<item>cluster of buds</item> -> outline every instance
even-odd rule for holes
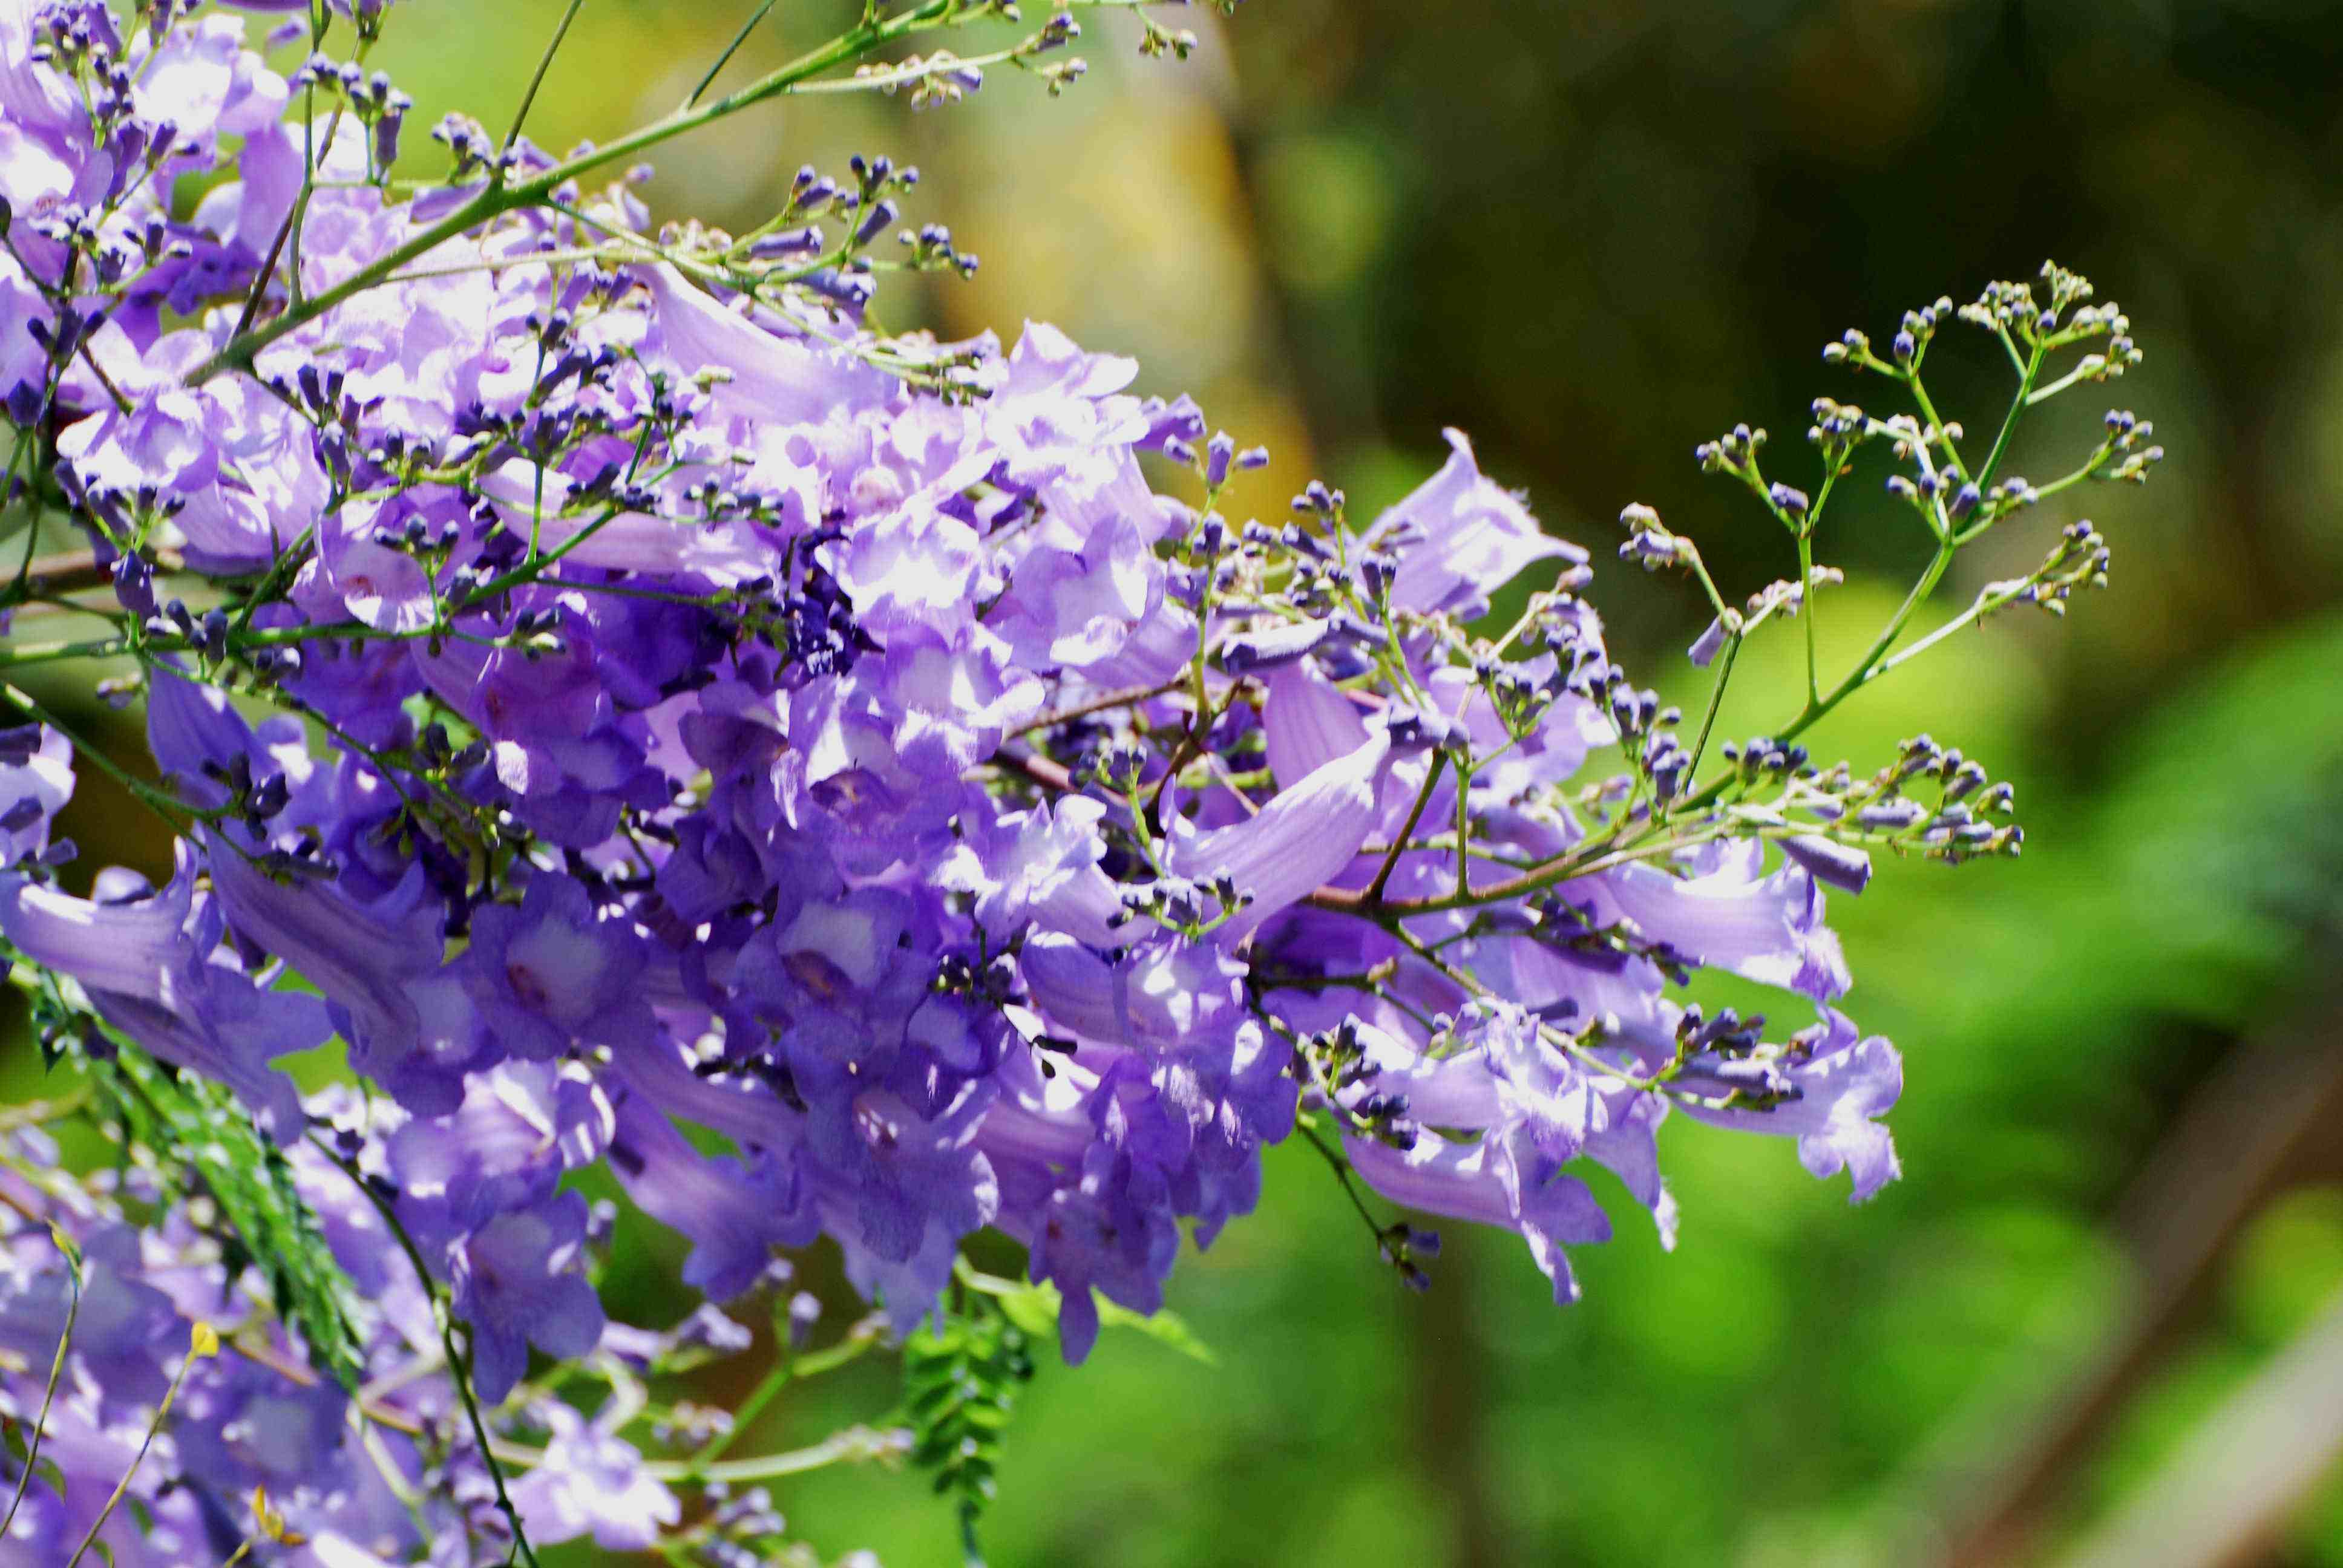
[[[1754,428],[1744,422],[1716,439],[1700,444],[1694,452],[1702,472],[1722,472],[1738,477],[1754,477],[1756,474],[1756,455],[1767,441],[1767,432],[1761,427]]]
[[[2151,421],[2139,420],[2130,410],[2110,410],[2104,420],[2109,432],[2107,450],[2114,460],[2098,477],[2145,484],[2150,468],[2164,459],[2164,447],[2153,442],[2154,426]]]
[[[880,93],[890,97],[908,85],[911,108],[916,112],[933,107],[956,104],[982,87],[984,79],[982,67],[961,59],[949,50],[939,50],[925,59],[914,53],[898,65],[866,65],[857,67],[856,77],[874,81]]]
[[[1170,875],[1141,884],[1125,886],[1119,890],[1121,910],[1109,922],[1118,926],[1141,916],[1192,940],[1212,932],[1254,901],[1251,892],[1240,890],[1231,876],[1222,873],[1202,879]]]
[[[1855,448],[1875,433],[1873,425],[1860,407],[1839,403],[1828,397],[1817,397],[1811,406],[1813,420],[1806,433],[1808,441],[1822,453],[1825,473],[1840,472]]]
[[[313,54],[287,80],[292,90],[321,91],[339,99],[370,133],[369,156],[376,177],[387,177],[396,161],[405,116],[413,107],[413,97],[396,87],[387,72],[377,70],[369,74],[355,62],[337,61],[322,53]],[[455,136],[465,134],[458,116],[451,116],[441,126],[453,150]],[[482,153],[478,139],[467,136],[468,148],[476,158]],[[458,152],[459,164],[467,154]]]
[[[1673,1091],[1713,1107],[1765,1111],[1802,1099],[1804,1093],[1784,1065],[1791,1049],[1765,1042],[1762,1037],[1766,1020],[1763,1014],[1741,1015],[1735,1008],[1724,1007],[1711,1019],[1697,1003],[1686,1007],[1676,1026],[1674,1060],[1666,1071]]]
[[[1302,1036],[1296,1043],[1306,1074],[1324,1103],[1340,1117],[1346,1131],[1404,1151],[1415,1146],[1421,1131],[1409,1117],[1411,1107],[1407,1095],[1378,1090],[1374,1083],[1383,1070],[1365,1049],[1359,1020],[1353,1014],[1332,1029]]]
[[[1138,52],[1144,57],[1159,58],[1168,54],[1179,60],[1186,60],[1199,44],[1198,36],[1192,30],[1166,28],[1141,12],[1141,18],[1142,28]]]
[[[2054,616],[2063,616],[2071,593],[2077,588],[2106,588],[2112,550],[2089,519],[2081,519],[2066,528],[2041,565],[2023,578],[1989,583],[1981,590],[1975,607],[1979,618],[2012,602],[2031,604]]]
[[[1632,503],[1619,513],[1619,522],[1630,534],[1619,549],[1620,558],[1641,565],[1646,571],[1655,571],[1666,566],[1688,565],[1699,558],[1692,542],[1666,528],[1655,509],[1642,503]]]

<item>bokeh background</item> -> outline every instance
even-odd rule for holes
[[[2058,523],[2091,515],[2116,545],[2116,584],[2066,621],[2000,618],[1856,700],[1815,744],[1865,761],[1924,727],[2016,781],[2026,858],[1957,869],[1896,864],[1834,910],[1858,979],[1849,1009],[1906,1049],[1909,1087],[1894,1121],[1908,1175],[1863,1209],[1800,1171],[1787,1145],[1672,1124],[1664,1151],[1685,1223],[1673,1256],[1629,1212],[1614,1244],[1576,1256],[1587,1299],[1562,1312],[1511,1238],[1450,1231],[1431,1293],[1401,1292],[1307,1149],[1274,1152],[1264,1210],[1175,1276],[1171,1300],[1220,1359],[1208,1370],[1138,1334],[1110,1332],[1079,1374],[1045,1365],[1011,1433],[987,1543],[998,1565],[1381,1564],[2343,1564],[2343,6],[2297,0],[1256,0],[1227,25],[1198,6],[1165,15],[1204,35],[1185,65],[1139,60],[1128,17],[1086,19],[1090,77],[1061,101],[1004,72],[967,105],[924,115],[867,94],[782,101],[659,154],[654,207],[745,227],[769,212],[797,166],[883,150],[925,171],[913,216],[945,221],[985,265],[974,282],[905,281],[881,298],[887,325],[1011,335],[1029,316],[1142,361],[1142,391],[1185,392],[1275,464],[1240,503],[1268,516],[1314,475],[1371,509],[1428,474],[1453,424],[1554,528],[1608,556],[1623,503],[1654,503],[1741,595],[1793,568],[1780,530],[1691,464],[1691,446],[1741,419],[1774,427],[1786,470],[1812,397],[1879,397],[1818,362],[1825,340],[2058,257],[2128,307],[2148,362],[2109,393],[2078,392],[2016,450],[2017,472],[2063,471],[2079,429],[2113,402],[2152,417],[2172,457],[2147,490],[2076,492],[1961,560],[1943,604],[2032,563]],[[613,134],[674,104],[752,8],[750,0],[588,0],[532,115],[543,144]],[[408,0],[377,59],[419,101],[414,128],[458,106],[501,124],[560,7],[557,0]],[[798,1529],[828,1556],[870,1546],[893,1568],[958,1563],[955,1530],[916,1474],[828,1472],[776,1489]],[[1823,604],[1825,655],[1849,660],[1926,554],[1908,517],[1850,498],[1819,547],[1850,581]],[[1611,564],[1595,590],[1630,667],[1690,697],[1682,650],[1703,619],[1687,588]],[[887,1410],[891,1370],[873,1362],[783,1399],[762,1438],[786,1445]],[[1941,406],[1976,427],[1997,413],[2006,366],[1960,331],[1932,357]],[[736,75],[785,60],[850,22],[855,0],[791,0],[743,49]],[[673,1321],[672,1250],[629,1230],[613,1299],[640,1322]],[[1795,633],[1751,650],[1725,734],[1765,729],[1794,678]],[[96,789],[75,835],[134,860],[156,856]],[[710,1371],[698,1397],[736,1398],[757,1367]],[[846,1320],[834,1261],[814,1256],[807,1278]]]

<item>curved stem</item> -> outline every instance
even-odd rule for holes
[[[60,1251],[66,1261],[69,1282],[68,1307],[45,1386],[39,1414],[33,1428],[24,1465],[5,1517],[0,1517],[0,1539],[8,1539],[9,1530],[24,1499],[36,1466],[48,1418],[61,1378],[81,1301],[82,1279],[77,1255],[62,1243],[62,1232],[52,1232],[60,1236]]]
[[[75,1568],[94,1544],[104,1526],[126,1493],[151,1446],[154,1438],[166,1420],[187,1372],[196,1362],[211,1353],[192,1345],[173,1377],[133,1461],[93,1521],[78,1546],[65,1564],[65,1568]],[[196,1327],[199,1334],[210,1332],[198,1322]]]
[[[435,1281],[419,1249],[389,1202],[379,1194],[354,1163],[321,1138],[312,1135],[311,1142],[352,1181],[382,1217],[386,1226],[405,1252],[421,1287],[432,1300],[435,1319],[452,1382],[456,1387],[483,1462],[490,1476],[498,1506],[513,1533],[516,1552],[531,1568],[541,1568],[508,1488],[505,1473],[472,1386],[469,1359],[458,1348],[454,1332],[457,1323],[442,1290]]]
[[[519,103],[512,125],[502,143],[502,152],[508,154],[516,145],[536,96],[573,21],[582,8],[585,0],[570,0],[539,59]]]
[[[687,109],[696,105],[728,63],[773,8],[777,0],[764,0],[697,83],[682,106]]]

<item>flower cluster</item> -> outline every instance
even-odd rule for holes
[[[1578,1162],[1606,1166],[1674,1239],[1654,1136],[1669,1115],[1795,1139],[1801,1161],[1866,1197],[1893,1177],[1897,1053],[1836,1010],[1850,983],[1822,890],[1861,890],[1874,848],[1954,859],[2016,849],[2007,789],[1925,737],[1874,777],[1814,764],[1796,734],[1894,662],[1896,633],[1772,736],[1717,746],[1610,659],[1584,551],[1546,534],[1454,433],[1444,467],[1363,527],[1316,482],[1276,524],[1222,516],[1232,471],[1263,464],[1190,403],[1133,396],[1137,367],[1030,324],[1012,346],[877,335],[864,315],[883,269],[974,266],[934,225],[875,259],[918,176],[880,157],[798,177],[785,209],[749,236],[653,223],[629,182],[590,184],[629,144],[561,157],[451,119],[447,182],[406,199],[387,181],[407,100],[387,81],[321,54],[280,75],[231,16],[151,0],[126,24],[92,0],[0,0],[0,390],[17,432],[8,504],[77,529],[80,554],[51,575],[27,552],[7,604],[97,617],[97,636],[0,651],[0,664],[122,659],[167,789],[130,783],[182,832],[167,885],[114,871],[72,894],[49,827],[72,786],[61,721],[12,692],[27,722],[0,737],[0,932],[15,974],[109,1040],[231,1090],[291,1168],[373,1311],[367,1442],[447,1417],[449,1379],[403,1381],[398,1357],[428,1354],[491,1407],[525,1384],[530,1360],[619,1354],[587,1272],[593,1217],[566,1180],[593,1165],[690,1245],[684,1279],[719,1302],[769,1280],[778,1253],[828,1237],[900,1333],[936,1313],[972,1231],[1005,1231],[1056,1294],[1066,1359],[1089,1352],[1104,1302],[1152,1313],[1178,1253],[1255,1206],[1262,1148],[1303,1129],[1352,1180],[1411,1210],[1512,1229],[1565,1300],[1569,1247],[1609,1234]],[[1878,361],[1855,335],[1835,354],[1912,389],[1920,411],[1886,420],[1817,404],[1825,477],[1813,498],[1760,472],[1761,430],[1703,447],[1795,536],[1801,575],[1729,608],[1687,540],[1631,507],[1629,558],[1694,571],[1718,611],[1694,658],[1728,676],[1741,641],[1836,578],[1810,546],[1856,445],[1885,441],[1940,554],[2064,487],[1998,480],[1926,407],[1917,366],[1944,305]],[[345,1429],[346,1394],[260,1360],[191,1379],[176,1420],[176,1472],[146,1505],[217,1544],[217,1500],[249,1491],[334,1521],[382,1519],[390,1553],[427,1546],[389,1508],[422,1462],[404,1448],[371,1471]],[[674,1520],[674,1498],[635,1469],[612,1418],[541,1412],[550,1440],[508,1496],[486,1430],[444,1494],[618,1545]],[[236,1271],[189,1256],[170,1220],[82,1243],[122,1300],[107,1331],[154,1315],[235,1318]],[[2022,406],[2051,353],[2114,334],[2078,377],[2112,377],[2136,356],[2122,316],[2058,272],[2046,305],[2002,285],[1976,311],[2023,371]],[[120,1370],[85,1329],[76,1350],[75,1463],[163,1374],[158,1335],[123,1328]],[[2082,524],[2030,579],[1995,586],[1964,618],[2104,578],[2104,542]],[[1777,987],[1814,1021],[1789,1032],[1674,994],[1703,967]],[[277,1060],[337,1038],[379,1097],[304,1102]],[[943,52],[860,80],[940,101],[975,87],[980,65]],[[2123,414],[2077,478],[2144,475],[2150,427]],[[1376,1241],[1412,1282],[1434,1239],[1396,1221]],[[62,1264],[23,1257],[16,1299],[55,1303]],[[881,42],[958,15],[929,5],[853,35]],[[1061,15],[1008,56],[1058,51],[1077,29]],[[1492,598],[1519,578],[1534,587],[1509,625],[1490,624]],[[171,199],[192,173],[210,177],[190,218]]]
[[[8,1468],[4,1540],[12,1563],[65,1563],[95,1548],[125,1568],[261,1559],[307,1568],[407,1562],[498,1562],[510,1554],[518,1527],[540,1546],[588,1536],[608,1550],[644,1549],[669,1534],[682,1514],[670,1462],[649,1462],[616,1431],[643,1414],[645,1377],[745,1347],[749,1332],[709,1312],[663,1335],[604,1325],[598,1308],[558,1300],[576,1278],[547,1275],[538,1231],[578,1252],[589,1222],[583,1199],[508,1211],[470,1242],[465,1260],[474,1280],[497,1278],[477,1355],[494,1357],[507,1315],[529,1300],[567,1317],[544,1338],[562,1341],[618,1393],[593,1418],[534,1391],[504,1424],[535,1433],[535,1443],[491,1438],[503,1464],[528,1467],[507,1493],[469,1422],[426,1281],[363,1183],[385,1184],[380,1149],[360,1135],[357,1097],[337,1091],[314,1099],[308,1109],[331,1139],[287,1150],[286,1174],[357,1289],[363,1382],[353,1392],[306,1364],[302,1342],[276,1317],[267,1286],[220,1224],[213,1203],[172,1193],[166,1175],[141,1163],[77,1178],[60,1167],[54,1140],[22,1121],[0,1135],[0,1197],[21,1223],[0,1245],[0,1397],[25,1435]],[[784,1524],[761,1493],[743,1491],[690,1538],[701,1549],[777,1536]]]

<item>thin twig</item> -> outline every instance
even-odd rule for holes
[[[503,142],[499,157],[500,172],[504,156],[509,154],[517,143],[538,90],[572,23],[583,5],[584,0],[570,1],[540,57],[519,103],[513,123]]]
[[[689,109],[695,106],[733,56],[773,7],[776,0],[764,0],[698,82],[682,106]]]

